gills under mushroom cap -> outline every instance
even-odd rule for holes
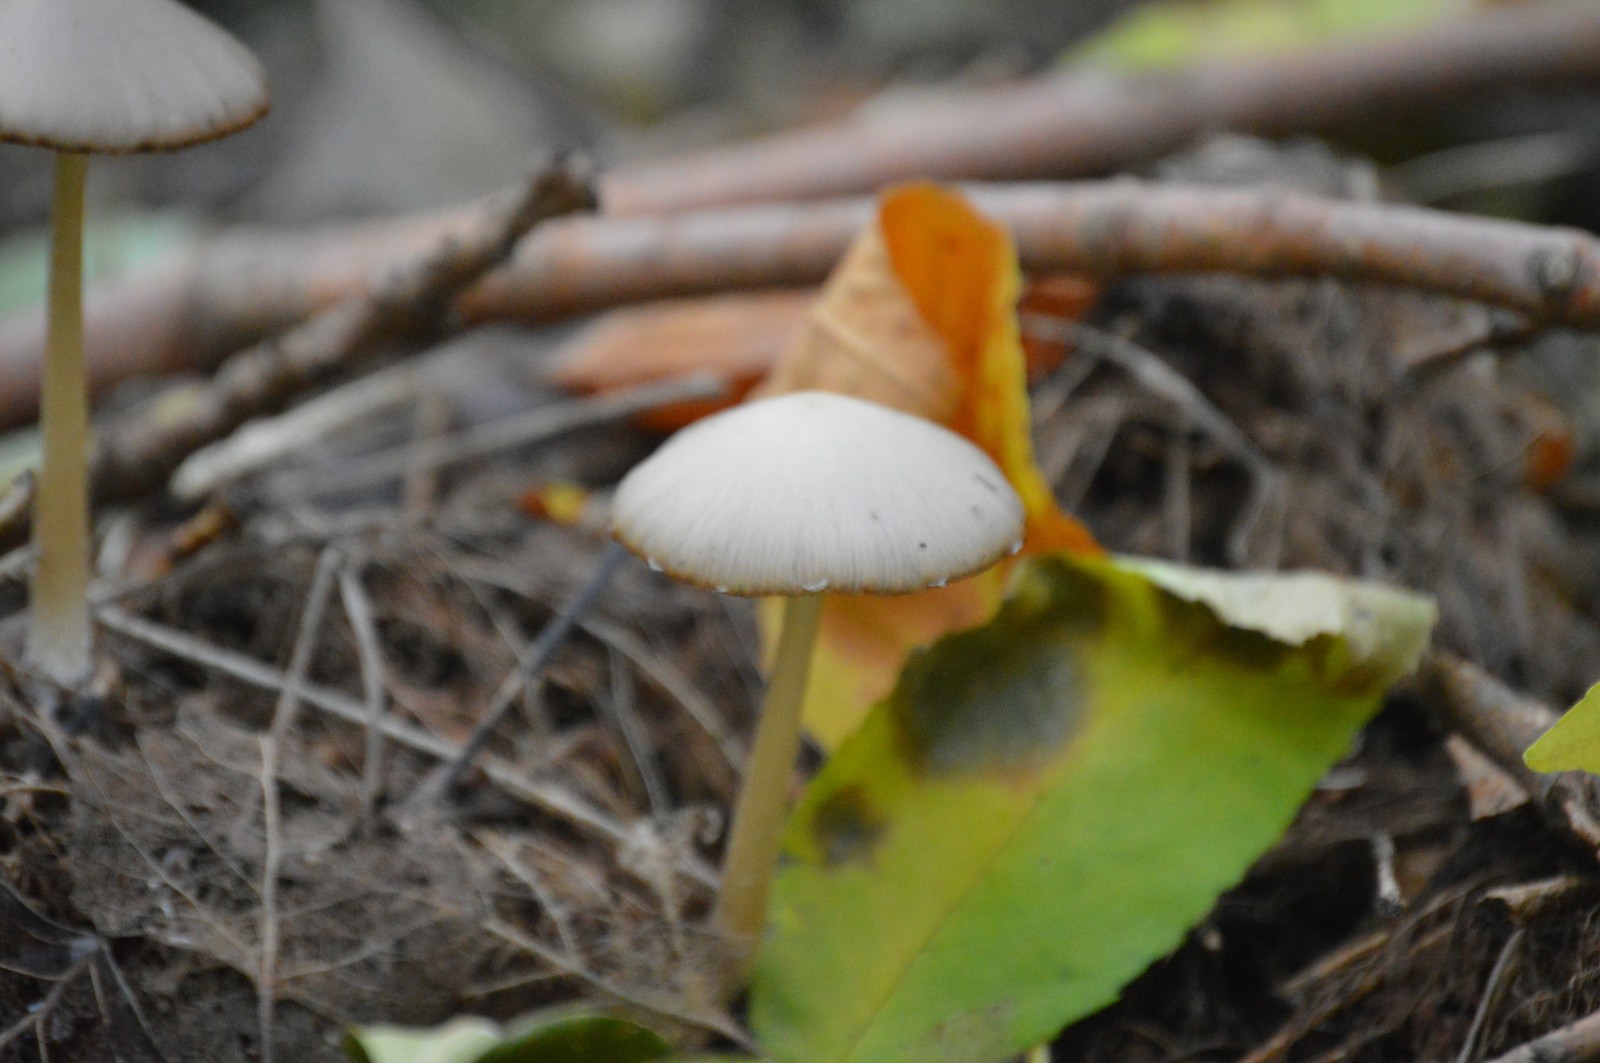
[[[823,591],[908,593],[980,571],[1019,546],[1025,517],[1022,504],[995,463],[968,440],[929,421],[865,401],[823,392],[798,392],[742,405],[682,430],[624,478],[613,500],[613,530],[619,541],[657,567],[685,581],[740,595],[788,595]]]
[[[173,149],[219,137],[250,125],[268,109],[264,72],[250,51],[223,30],[174,0],[0,0],[0,138],[73,152],[110,153]]]

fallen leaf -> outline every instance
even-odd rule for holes
[[[811,782],[791,822],[751,999],[751,1021],[764,1051],[780,1063],[988,1063],[1050,1040],[1062,1026],[1111,1002],[1122,985],[1171,949],[1283,830],[1313,787],[1380,704],[1386,688],[1414,666],[1435,616],[1431,602],[1387,587],[1320,577],[1232,577],[1162,566],[1158,582],[1134,565],[1060,554],[1023,564],[1012,596],[989,624],[948,636],[909,661],[897,686]]]
[[[1029,280],[1016,307],[1020,317],[1031,315],[1063,321],[1078,321],[1088,313],[1100,297],[1104,286],[1090,278],[1067,274],[1054,274]],[[1024,354],[1027,381],[1030,386],[1041,383],[1062,364],[1071,352],[1067,344],[1057,339],[1023,334],[1021,342]]]
[[[1524,752],[1524,762],[1533,770],[1546,773],[1573,770],[1600,773],[1600,683],[1589,689],[1580,701],[1570,709],[1547,731]]]
[[[1060,510],[1034,462],[1024,359],[1016,311],[1022,276],[1009,232],[977,211],[958,191],[921,182],[890,190],[881,197],[878,220],[859,235],[813,305],[804,327],[761,388],[764,395],[816,388],[854,395],[937,421],[968,437],[995,459],[1023,500],[1028,514],[1024,554],[1056,551],[1097,554],[1101,549],[1081,524]],[[803,717],[809,732],[828,749],[856,728],[870,705],[888,691],[907,653],[950,631],[984,622],[999,606],[1009,565],[945,588],[894,598],[834,595],[827,599]],[[768,636],[776,630],[776,614],[770,604],[762,613]]]
[[[712,372],[729,385],[725,399],[672,404],[639,417],[640,426],[668,433],[737,402],[764,378],[800,329],[815,292],[787,291],[740,293],[703,298],[666,301],[608,312],[580,331],[564,347],[546,376],[550,383],[581,393],[612,392],[696,372]]]
[[[554,481],[524,491],[518,500],[519,508],[529,516],[565,525],[578,525],[583,521],[590,502],[590,492],[581,486],[567,481]]]

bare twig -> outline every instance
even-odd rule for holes
[[[549,965],[581,981],[600,994],[625,1005],[675,1020],[719,1034],[748,1050],[756,1050],[749,1035],[724,1014],[702,1011],[670,999],[667,994],[624,985],[595,972],[581,961],[526,935],[516,928],[495,917],[484,924],[485,930]]]
[[[508,873],[528,889],[555,927],[566,956],[581,958],[579,940],[573,928],[569,907],[550,891],[539,871],[518,858],[513,846],[498,834],[488,830],[481,830],[473,833],[473,838],[489,853],[498,860]]]
[[[93,959],[92,953],[81,958],[61,977],[55,981],[43,999],[32,1005],[26,1013],[10,1026],[0,1031],[0,1049],[5,1049],[19,1037],[33,1030],[42,1044],[46,1039],[43,1033],[43,1024],[48,1021],[66,991],[89,967]]]
[[[582,629],[628,659],[641,674],[662,691],[675,700],[696,725],[700,727],[713,742],[730,768],[737,774],[745,761],[745,753],[738,740],[724,724],[712,703],[696,688],[670,660],[654,652],[630,632],[619,626],[596,618],[589,618],[579,622]]]
[[[1124,181],[970,187],[979,206],[1013,229],[1025,269],[1042,272],[1075,271],[1107,278],[1139,272],[1228,272],[1269,277],[1321,275],[1411,287],[1499,306],[1545,322],[1583,327],[1600,324],[1600,239],[1581,232],[1382,203],[1334,201],[1276,190],[1191,187]],[[454,308],[464,321],[554,319],[647,299],[757,287],[792,287],[820,282],[873,211],[869,199],[846,199],[811,204],[721,209],[667,218],[575,218],[552,221],[522,243],[510,263],[469,288]],[[118,378],[137,373],[210,363],[219,351],[299,319],[363,286],[375,265],[461,235],[468,223],[453,213],[304,237],[239,234],[222,259],[258,282],[245,297],[206,283],[222,266],[207,266],[185,286],[126,291],[105,303],[88,356]],[[39,343],[0,321],[0,426],[33,417],[36,402],[31,375]],[[168,328],[140,332],[141,320],[159,311],[174,317]],[[274,270],[285,274],[268,283],[261,275]]]
[[[415,364],[403,363],[357,379],[307,401],[278,416],[247,424],[222,440],[191,454],[173,474],[170,489],[179,498],[197,500],[225,485],[264,468],[355,421],[392,408],[417,397],[420,384]]]
[[[509,256],[519,239],[542,221],[593,205],[588,169],[564,159],[544,168],[522,187],[459,230],[446,233],[428,249],[374,279],[363,278],[328,307],[285,334],[234,355],[209,383],[182,393],[182,414],[167,413],[126,423],[110,431],[97,449],[91,472],[96,499],[137,497],[160,486],[190,454],[241,426],[249,418],[276,411],[301,392],[359,358],[397,341],[415,341],[438,330],[459,293]],[[12,488],[26,494],[0,504],[0,509],[21,509],[31,497],[31,480]],[[0,539],[20,533],[20,527],[2,525]]]
[[[146,490],[163,482],[182,458],[242,424],[247,418],[270,412],[332,372],[386,343],[423,336],[438,330],[457,294],[509,257],[518,241],[539,223],[556,216],[584,209],[592,203],[587,169],[564,159],[544,168],[477,224],[378,277],[286,334],[234,356],[179,417],[136,421],[108,438],[96,469],[100,484],[138,481]]]

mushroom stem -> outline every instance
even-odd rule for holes
[[[713,927],[731,945],[734,981],[742,983],[754,961],[756,939],[763,925],[770,882],[777,862],[793,773],[800,745],[800,714],[820,621],[822,595],[810,594],[787,597],[772,675],[733,818],[720,889],[713,916]]]
[[[84,371],[82,301],[83,222],[87,155],[57,153],[53,207],[47,341],[41,403],[42,457],[34,530],[37,565],[32,591],[32,616],[28,653],[30,664],[50,680],[68,687],[82,682],[90,672],[90,624],[88,611],[89,549],[87,466],[89,443],[88,402]]]

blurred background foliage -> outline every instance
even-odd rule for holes
[[[252,44],[270,69],[275,101],[274,115],[248,134],[178,156],[126,159],[97,169],[94,192],[101,204],[171,206],[232,219],[291,222],[413,209],[470,196],[509,181],[542,147],[582,146],[609,163],[661,155],[847,112],[869,101],[882,108],[929,91],[1000,82],[1069,61],[1126,68],[1178,63],[1194,58],[1312,45],[1340,35],[1386,32],[1465,14],[1487,0],[750,0],[200,0],[197,6]],[[1514,99],[1456,117],[1453,129],[1373,130],[1357,145],[1394,162],[1452,143],[1523,133],[1580,132],[1586,146],[1600,122],[1591,98],[1553,100],[1545,95],[1535,108]],[[24,148],[0,147],[0,231],[35,225],[42,219],[48,183],[46,159]]]

